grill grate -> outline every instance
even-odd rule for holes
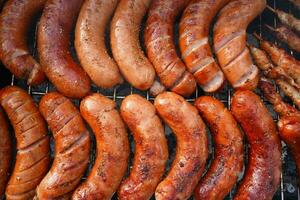
[[[281,175],[281,182],[280,187],[273,199],[278,200],[292,200],[296,199],[300,200],[299,189],[297,186],[296,169],[294,162],[284,143],[283,144],[283,172]],[[139,94],[151,101],[155,99],[147,92],[140,91],[132,88],[129,84],[125,83],[112,89],[105,90],[92,86],[92,92],[98,92],[117,102],[118,107],[121,102],[127,95],[135,93],[135,94]],[[260,34],[263,38],[274,40],[274,38],[270,37],[268,33],[264,31],[263,24],[267,23],[275,28],[278,23],[276,18],[273,14],[266,10],[255,22],[253,22],[249,28],[249,33],[255,31]],[[51,91],[55,90],[52,84],[46,82],[39,86],[32,87],[28,87],[24,81],[15,79],[14,76],[11,76],[11,85],[17,85],[28,91],[37,103],[38,103],[42,96]],[[268,0],[268,4],[274,8],[279,8],[288,12],[297,15],[295,8],[285,0]],[[233,91],[228,85],[223,90],[213,96],[220,100],[230,109],[230,102],[232,97]],[[167,169],[169,169],[170,164],[175,153],[175,147],[176,143],[170,129],[166,126],[166,135],[168,139],[169,150],[171,159],[169,160]],[[186,100],[193,103],[198,96],[204,95],[208,95],[210,94],[205,94],[198,88],[192,97]],[[269,108],[275,120],[279,117],[273,111],[270,104],[266,102],[267,107]],[[236,189],[236,185],[226,198],[232,200]],[[247,42],[257,44],[254,38],[250,34]],[[33,53],[36,57],[36,45],[34,41],[31,44]],[[91,156],[91,162],[89,169],[91,168],[95,158],[94,151]],[[213,158],[213,151],[212,144],[210,144],[210,154],[209,158]],[[245,162],[247,162],[247,147],[245,144]],[[135,147],[131,138],[130,138],[132,150]],[[74,100],[75,105],[79,105],[79,100]],[[294,51],[290,51],[291,55],[295,55]],[[51,145],[52,153],[53,151],[53,141]],[[34,39],[34,32],[32,35]],[[300,55],[296,55],[297,58]],[[94,144],[91,146],[95,146],[95,142]]]

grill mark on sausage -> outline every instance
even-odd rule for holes
[[[189,45],[189,46],[186,50],[186,51],[182,53],[182,58],[184,59],[188,56],[193,52],[198,49],[202,46],[208,43],[208,39],[206,36],[205,38],[198,40],[196,40],[193,44]]]
[[[33,196],[34,196],[35,192],[35,189],[28,191],[24,193],[16,195],[10,194],[6,194],[6,198],[8,199],[15,200],[23,199],[27,199]]]
[[[241,57],[245,56],[245,54],[246,54],[250,51],[246,48],[243,50],[234,58],[224,66],[223,65],[223,69],[227,69],[228,66],[232,66],[233,65],[237,62],[240,62],[238,61],[242,58]]]
[[[211,57],[207,57],[205,58],[200,60],[200,62],[196,64],[196,65],[192,67],[191,72],[192,73],[194,74],[202,70],[206,67],[210,65],[212,63],[216,61]]]
[[[81,144],[85,142],[86,142],[87,138],[88,140],[89,135],[87,131],[83,132],[81,135],[80,133],[80,137],[77,139],[62,151],[58,152],[61,154],[66,154],[70,152],[72,150],[77,146],[83,145]]]
[[[250,66],[248,72],[241,76],[239,80],[232,85],[235,87],[241,87],[244,83],[248,83],[247,82],[252,80],[256,77],[259,72],[258,68],[254,65],[251,65],[251,68]]]
[[[75,111],[77,112],[75,112],[68,116],[61,119],[62,120],[56,123],[60,125],[56,127],[56,130],[53,130],[55,136],[59,135],[62,129],[63,130],[72,120],[76,119],[77,116],[79,116],[79,112]]]
[[[218,71],[213,78],[208,81],[205,85],[201,85],[205,92],[206,91],[210,91],[214,88],[215,88],[216,83],[217,83],[221,82],[219,80],[224,78],[223,72],[219,71]]]
[[[221,50],[226,47],[226,45],[235,39],[243,35],[244,34],[246,34],[245,30],[241,30],[241,31],[236,32],[232,34],[228,35],[218,42],[219,43],[214,44],[215,46],[215,52],[217,53]]]

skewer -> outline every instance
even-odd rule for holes
[[[267,24],[264,24],[264,26],[265,26],[269,29],[274,32],[278,32],[278,30]]]
[[[262,41],[264,39],[255,32],[253,34],[255,38],[259,40],[260,41]]]
[[[267,8],[274,13],[277,13],[277,11],[273,8],[271,6],[267,5]]]

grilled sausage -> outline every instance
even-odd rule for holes
[[[299,10],[300,8],[300,0],[288,0],[295,5]]]
[[[3,196],[5,191],[6,186],[9,176],[10,167],[12,159],[12,144],[11,137],[9,131],[9,126],[1,108],[0,109],[0,139],[1,137],[0,144],[0,192],[0,198],[1,200]]]
[[[192,0],[187,7],[184,12],[180,22],[180,27],[179,31],[180,37],[179,41],[180,47],[182,53],[182,57],[189,71],[193,73],[198,83],[202,88],[206,92],[214,92],[221,88],[225,80],[224,75],[220,68],[213,58],[209,42],[208,41],[210,24],[217,13],[229,0]]]
[[[142,20],[146,13],[150,5],[151,0],[120,0],[114,15],[111,25],[111,30],[110,34],[113,56],[117,63],[121,72],[126,80],[134,87],[141,90],[145,90],[149,89],[152,85],[154,81],[155,75],[155,71],[151,63],[145,56],[139,44],[139,33],[140,27]]]
[[[57,90],[66,96],[73,98],[80,98],[85,96],[89,92],[90,86],[90,80],[84,71],[72,58],[70,50],[70,34],[75,23],[82,4],[83,0],[74,0],[70,1],[66,0],[49,0],[46,4],[45,8],[38,27],[38,51],[43,69],[49,80],[53,83]]]
[[[146,26],[144,37],[145,39],[145,45],[147,50],[147,54],[155,69],[159,77],[162,84],[174,92],[184,96],[189,96],[195,91],[196,87],[196,82],[192,74],[187,71],[185,65],[177,55],[174,43],[174,26],[176,17],[178,16],[188,3],[188,0],[154,0],[151,5],[148,16]]]
[[[75,43],[76,51],[82,66],[89,76],[94,83],[98,86],[102,88],[110,88],[117,84],[122,83],[123,81],[117,65],[107,52],[105,44],[105,29],[117,5],[118,0],[106,1],[108,0],[86,0],[81,9],[77,22],[76,26],[75,39]]]
[[[247,89],[252,90],[256,88],[258,83],[258,69],[252,62],[249,50],[246,46],[246,29],[249,23],[258,15],[263,11],[266,5],[266,0],[234,0],[225,6],[221,11],[214,27],[214,47],[218,60],[223,71],[228,80],[234,88]]]
[[[0,20],[0,58],[2,62],[10,72],[14,74],[18,78],[23,79],[27,79],[27,83],[30,85],[35,85],[39,84],[44,81],[45,77],[44,73],[41,68],[40,64],[35,60],[29,51],[29,48],[27,42],[27,34],[29,30],[31,23],[42,10],[44,7],[46,0],[21,0],[9,0],[5,5],[1,13]]]
[[[293,101],[296,106],[300,109],[300,93],[299,89],[297,89],[285,81],[280,79],[275,81],[277,82],[276,83],[285,94],[287,96]]]
[[[233,114],[242,127],[247,137],[250,146],[248,164],[243,180],[238,187],[236,195],[234,199],[237,200],[251,199],[270,200],[272,199],[280,183],[281,165],[281,144],[274,121],[262,101],[257,95],[250,91],[246,90],[247,91],[237,91],[233,97],[231,107]]]
[[[71,195],[70,193],[75,189],[86,169],[89,161],[90,143],[90,139],[89,134],[81,117],[79,112],[69,99],[57,93],[49,93],[40,100],[39,108],[43,116],[46,120],[53,134],[55,145],[55,155],[53,163],[50,170],[41,182],[37,188],[36,195],[36,199],[68,199]]]
[[[33,100],[27,92],[15,86],[9,86],[1,90],[0,95],[0,101],[2,106],[7,114],[10,121],[14,129],[17,144],[16,145],[17,150],[16,159],[13,171],[6,188],[6,200],[23,199],[32,199],[35,193],[36,188],[47,172],[49,168],[50,160],[50,149],[49,138],[47,134],[47,130],[46,125],[38,109]]]
[[[200,114],[208,124],[210,127],[214,143],[214,159],[206,175],[200,181],[195,191],[195,199],[218,200],[223,200],[230,191],[236,182],[237,182],[238,176],[242,171],[243,167],[243,136],[234,118],[221,102],[211,97],[205,96],[197,99],[195,103],[196,108],[199,110]]]
[[[138,95],[130,95],[125,98],[121,105],[120,112],[121,110],[121,116],[132,132],[135,143],[135,152],[133,164],[129,177],[124,180],[120,186],[118,193],[119,199],[134,200],[144,199],[145,200],[150,199],[162,177],[168,157],[168,151],[167,142],[164,133],[164,129],[160,120],[156,113],[155,107],[145,99]]]
[[[86,181],[81,184],[75,191],[72,196],[72,200],[88,200],[86,199],[94,200],[98,199],[109,200],[117,189],[127,169],[129,153],[129,145],[126,128],[116,108],[115,102],[99,94],[96,93],[86,97],[81,101],[80,110],[82,116],[93,130],[96,137],[97,149],[97,157],[94,165]]]
[[[174,93],[166,92],[157,96],[154,104],[159,114],[162,118],[170,127],[173,130],[177,140],[176,155],[169,172],[165,179],[157,187],[155,194],[156,200],[181,199],[188,199],[191,195],[202,175],[208,155],[208,144],[205,126],[196,108],[184,100],[184,98]]]

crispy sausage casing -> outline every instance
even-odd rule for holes
[[[89,161],[90,143],[90,139],[89,134],[81,117],[79,112],[70,100],[60,94],[53,92],[55,93],[49,93],[42,98],[39,105],[39,108],[43,116],[46,120],[53,134],[55,145],[55,155],[53,163],[50,170],[41,182],[37,188],[36,195],[37,199],[43,200],[44,199],[69,199],[71,194],[78,184],[87,167]]]
[[[174,43],[174,26],[176,17],[178,16],[188,3],[188,0],[154,0],[151,5],[148,16],[147,21],[145,32],[145,43],[149,59],[153,64],[162,84],[174,92],[184,96],[190,96],[195,90],[196,86],[196,82],[192,74],[187,71],[185,65],[177,55]]]
[[[226,77],[234,88],[248,89],[252,90],[256,88],[258,83],[258,68],[253,63],[248,49],[246,46],[246,29],[250,22],[262,12],[266,5],[266,0],[234,0],[225,6],[221,11],[214,27],[214,48],[219,62]]]
[[[200,181],[195,191],[195,199],[218,200],[223,200],[230,191],[236,182],[237,182],[238,176],[242,171],[243,167],[243,136],[234,118],[221,102],[211,97],[205,96],[197,99],[195,103],[196,108],[198,109],[201,115],[208,124],[210,128],[214,142],[214,159],[207,173]]]
[[[133,86],[141,90],[145,90],[149,89],[152,85],[155,77],[155,71],[151,63],[145,56],[139,44],[139,34],[141,23],[143,18],[146,14],[147,10],[150,6],[151,0],[120,0],[111,23],[111,30],[110,34],[113,56],[117,63],[119,67],[121,72],[126,80]]]
[[[77,22],[75,36],[75,43],[76,51],[82,66],[94,83],[98,86],[104,88],[110,88],[119,83],[122,83],[123,80],[120,73],[117,65],[107,52],[105,44],[105,29],[117,5],[118,0],[86,0],[83,5],[80,12]]]
[[[129,153],[129,145],[126,128],[116,108],[115,102],[99,94],[96,93],[86,97],[81,101],[80,110],[82,116],[90,126],[92,128],[96,138],[97,152],[97,157],[94,165],[86,181],[81,184],[81,186],[76,189],[72,197],[73,200],[105,200],[105,199],[109,200],[117,189],[127,169]]]
[[[231,106],[233,114],[242,127],[247,137],[248,142],[250,146],[248,164],[244,177],[238,188],[236,195],[234,199],[239,200],[251,199],[256,200],[258,199],[263,200],[271,200],[273,197],[280,183],[281,165],[281,145],[276,126],[270,114],[260,98],[252,92],[247,90],[245,91],[237,91],[233,97]]]
[[[123,181],[118,192],[119,199],[130,200],[150,199],[162,177],[168,157],[168,149],[163,126],[159,118],[156,114],[155,107],[150,102],[138,95],[130,95],[125,98],[121,105],[121,115],[127,125],[132,132],[135,143],[135,152],[132,169],[128,178]]]
[[[4,194],[6,186],[9,176],[9,172],[12,159],[12,144],[11,137],[9,131],[9,126],[3,112],[1,108],[0,109],[0,157],[0,200]]]
[[[208,144],[205,126],[196,108],[184,100],[184,98],[172,92],[166,92],[157,96],[154,104],[159,114],[162,118],[170,127],[174,132],[177,142],[176,151],[176,155],[169,172],[165,179],[157,187],[155,194],[156,200],[183,199],[188,199],[191,195],[202,175],[208,155]]]
[[[0,58],[3,63],[17,78],[26,79],[29,85],[36,85],[41,83],[45,78],[44,72],[43,72],[39,63],[34,59],[29,51],[27,40],[27,34],[32,22],[37,15],[41,12],[44,7],[46,0],[9,0],[5,5],[1,13],[0,20]]]
[[[193,73],[198,83],[204,91],[209,92],[214,92],[221,88],[225,80],[224,74],[221,70],[213,57],[208,39],[209,35],[209,28],[211,24],[213,19],[217,13],[229,0],[192,0],[187,7],[184,12],[180,22],[180,27],[179,31],[180,37],[179,41],[180,47],[182,54],[183,59],[189,71]]]
[[[38,27],[38,49],[39,55],[43,69],[49,79],[60,92],[66,96],[73,98],[80,98],[85,96],[90,91],[90,81],[87,75],[81,67],[73,60],[70,50],[70,35],[74,26],[83,1],[84,0],[49,0],[46,4],[45,8]]]
[[[50,158],[50,148],[49,139],[47,132],[46,124],[33,100],[26,91],[14,86],[9,86],[1,90],[0,95],[0,101],[2,106],[7,114],[10,121],[14,129],[17,145],[17,150],[16,159],[13,171],[7,186],[6,189],[6,199],[10,200],[17,199],[32,199],[35,193],[36,188],[47,172],[49,168]]]

